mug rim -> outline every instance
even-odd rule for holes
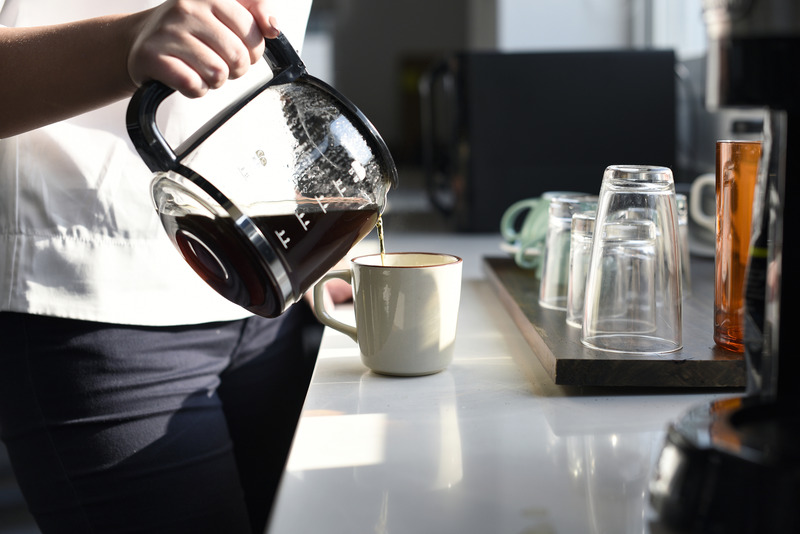
[[[416,269],[423,268],[442,267],[456,265],[463,263],[462,258],[453,254],[445,253],[404,251],[406,252],[385,252],[383,257],[390,256],[406,256],[437,257],[443,259],[440,261],[411,265],[385,265],[381,263],[381,253],[376,253],[366,254],[354,257],[350,260],[352,264],[361,267],[373,267],[389,269]],[[378,258],[378,263],[367,262],[366,260]],[[443,261],[446,259],[450,261]]]

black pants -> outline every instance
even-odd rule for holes
[[[28,506],[44,533],[92,533],[123,532],[260,533],[264,529],[310,379],[321,331],[303,302],[275,320],[256,317],[241,321],[166,328],[128,327],[0,312],[0,431]]]

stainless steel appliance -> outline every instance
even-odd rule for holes
[[[704,12],[709,38],[707,103],[712,107],[766,107],[765,151],[759,183],[760,201],[756,200],[753,238],[747,283],[746,361],[749,381],[744,395],[698,407],[670,426],[650,489],[651,500],[660,523],[678,531],[734,533],[800,532],[800,400],[795,383],[800,375],[800,358],[792,322],[800,290],[794,272],[800,251],[800,219],[791,209],[800,202],[800,3],[795,0],[705,0]]]

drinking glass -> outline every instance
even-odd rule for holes
[[[506,209],[501,219],[500,228],[501,234],[506,242],[516,249],[515,256],[515,261],[520,268],[534,270],[538,277],[541,273],[542,259],[547,234],[550,202],[553,198],[567,198],[587,196],[588,193],[565,191],[546,191],[539,197],[528,198],[517,201]]]
[[[588,270],[593,238],[596,213],[595,209],[575,213],[572,218],[569,263],[568,290],[566,323],[570,326],[578,328],[582,327],[585,294],[585,283]]]
[[[725,140],[716,142],[716,221],[714,328],[714,342],[722,348],[734,352],[744,352],[745,322],[745,283],[750,246],[750,238],[755,189],[761,152],[761,141],[737,141]]]
[[[596,207],[598,196],[581,194],[550,198],[548,226],[545,244],[542,271],[540,276],[539,305],[545,308],[566,311],[567,304],[570,240],[572,217],[576,212]]]
[[[688,200],[685,194],[675,194],[678,217],[678,223],[680,242],[681,270],[682,280],[682,295],[684,298],[691,295],[691,280],[690,259],[689,236],[689,215]]]
[[[644,354],[671,352],[682,348],[682,305],[680,243],[673,176],[669,168],[653,166],[615,165],[606,169],[600,191],[592,249],[586,283],[586,291],[581,340],[584,345],[594,349],[621,353]]]

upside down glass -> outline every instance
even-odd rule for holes
[[[539,197],[522,199],[514,203],[506,209],[501,219],[500,228],[501,233],[506,242],[516,246],[515,261],[520,268],[527,269],[533,269],[540,277],[548,226],[550,201],[555,198],[569,198],[587,196],[588,193],[565,191],[546,191]],[[522,219],[521,226],[517,223]]]
[[[691,293],[691,269],[690,258],[689,235],[689,215],[688,200],[685,194],[675,194],[678,217],[678,222],[680,241],[682,284],[682,294],[684,298],[688,297]]]
[[[592,245],[596,211],[592,209],[574,214],[572,219],[570,243],[569,264],[567,308],[566,323],[570,326],[577,328],[582,327],[585,292],[585,286],[586,276],[588,271]]]
[[[570,241],[572,217],[576,212],[596,208],[597,196],[582,194],[572,194],[554,197],[550,200],[548,226],[544,250],[544,256],[542,270],[540,274],[539,305],[545,308],[566,311],[567,307]]]
[[[604,174],[598,204],[590,263],[586,281],[584,315],[581,340],[584,345],[594,349],[619,353],[644,354],[671,352],[682,348],[682,304],[680,246],[677,211],[672,173],[668,168],[652,166],[617,165],[608,167]]]

